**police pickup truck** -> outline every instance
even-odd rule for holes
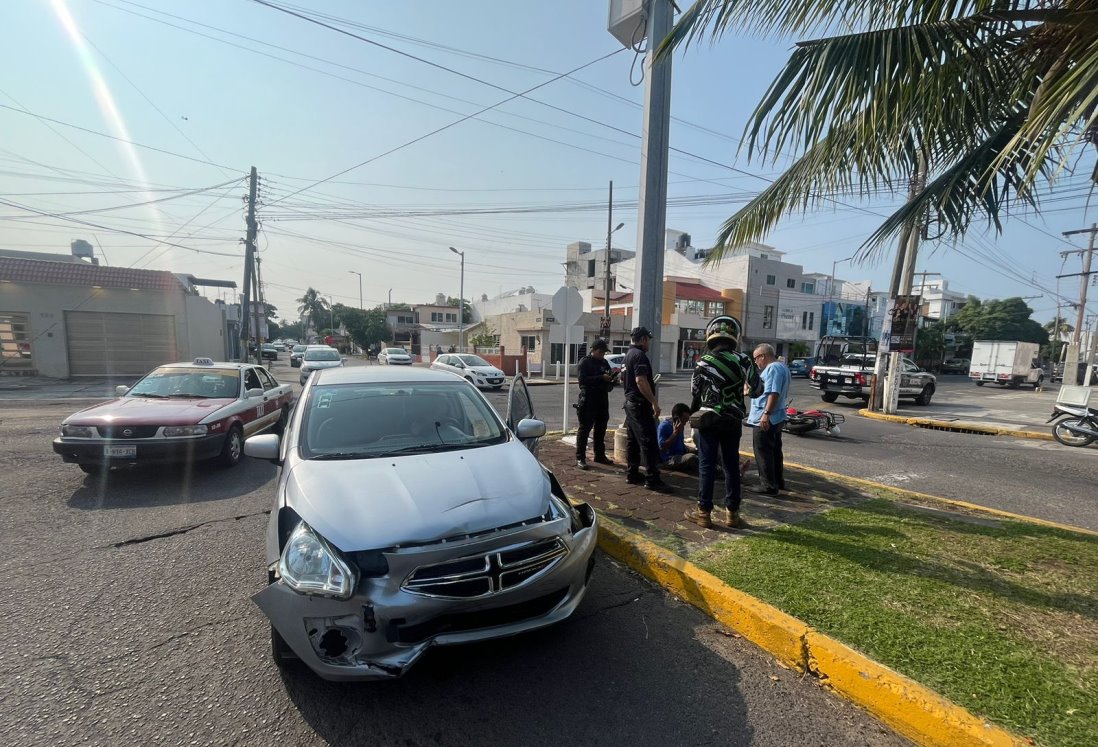
[[[821,392],[823,402],[833,403],[840,397],[869,401],[876,355],[863,353],[848,353],[842,357],[837,365],[817,365],[810,370],[810,385]],[[901,383],[899,395],[900,399],[913,399],[916,405],[924,406],[929,405],[936,388],[936,376],[923,370],[908,358],[901,358]]]

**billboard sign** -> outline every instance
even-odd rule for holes
[[[891,321],[888,348],[889,352],[913,353],[915,348],[915,340],[917,325],[920,314],[921,297],[916,295],[898,296],[894,302],[889,302],[888,315]]]

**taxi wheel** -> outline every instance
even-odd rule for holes
[[[232,467],[237,465],[241,461],[243,454],[243,439],[242,430],[238,425],[234,425],[226,435],[224,443],[219,459],[220,463],[226,467]]]

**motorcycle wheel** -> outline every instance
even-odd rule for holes
[[[803,436],[808,432],[815,429],[818,426],[814,423],[794,423],[790,421],[786,421],[784,428],[785,431],[794,435]]]
[[[1066,446],[1075,447],[1085,447],[1095,441],[1098,437],[1073,433],[1064,426],[1071,425],[1082,427],[1088,425],[1085,421],[1079,418],[1066,418],[1054,424],[1052,431],[1054,438],[1060,443]]]

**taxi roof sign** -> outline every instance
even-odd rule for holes
[[[193,360],[193,365],[198,366],[214,366],[214,362],[211,358],[205,357],[200,357]]]

